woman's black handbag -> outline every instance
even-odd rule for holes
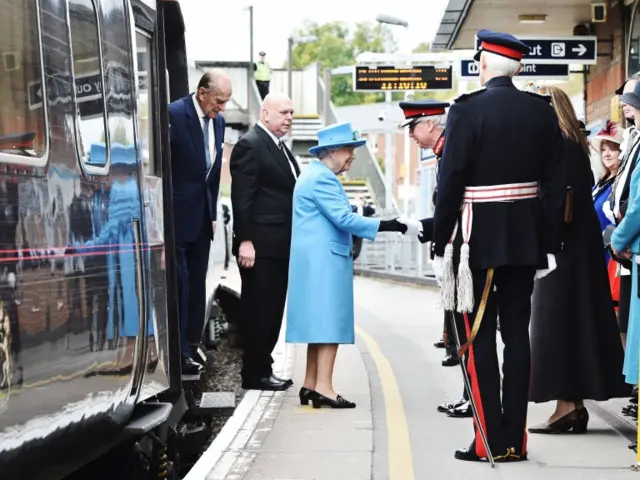
[[[617,257],[614,253],[611,244],[611,237],[616,227],[615,225],[608,225],[605,229],[603,233],[603,239],[605,248],[609,253],[614,260],[623,267],[629,270],[632,268],[632,263],[631,259],[621,258]]]

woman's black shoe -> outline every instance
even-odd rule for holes
[[[628,445],[628,447],[629,449],[635,451],[637,454],[637,442],[633,442]]]
[[[313,393],[315,393],[313,391],[305,387],[301,387],[299,394],[300,401],[301,405],[305,406],[308,405]]]
[[[587,426],[589,418],[588,411],[584,408],[573,410],[573,411],[555,421],[550,424],[542,424],[528,429],[529,433],[550,434],[567,433],[571,432],[577,434],[582,434],[587,432]]]
[[[355,408],[356,404],[345,399],[338,394],[336,400],[330,398],[320,394],[317,392],[312,392],[311,400],[313,405],[313,409],[318,409],[325,406],[338,409]]]

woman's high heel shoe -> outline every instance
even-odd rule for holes
[[[584,408],[580,408],[573,411],[553,422],[549,424],[542,424],[528,429],[529,433],[550,434],[567,433],[571,432],[577,434],[582,434],[587,432],[587,426],[589,419],[588,411]]]
[[[325,406],[338,409],[355,408],[356,404],[345,399],[338,394],[336,400],[330,398],[320,394],[314,391],[311,398],[314,409],[318,409]]]
[[[299,394],[300,401],[301,405],[305,406],[308,405],[312,397],[313,391],[305,387],[301,387]]]

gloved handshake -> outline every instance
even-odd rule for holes
[[[401,215],[401,216],[397,218],[398,222],[406,226],[407,228],[405,235],[421,235],[423,227],[421,222],[417,220],[413,220]]]

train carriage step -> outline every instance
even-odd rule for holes
[[[223,416],[232,415],[235,409],[236,403],[236,396],[234,392],[204,392],[200,400],[195,413],[205,416]]]
[[[198,374],[186,375],[188,374],[182,374],[181,379],[182,377],[182,382],[183,384],[188,383],[192,383],[199,382],[201,378],[201,376],[203,372],[202,372]]]
[[[172,403],[160,402],[139,403],[135,408],[132,419],[129,424],[125,427],[125,433],[136,436],[143,435],[157,427],[165,422],[171,414],[173,407]]]

